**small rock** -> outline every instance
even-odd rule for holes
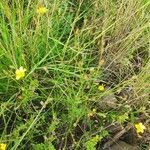
[[[127,143],[122,141],[118,141],[117,143],[111,146],[108,150],[140,150],[140,148],[139,147],[135,145],[135,146],[127,144]]]
[[[109,93],[103,97],[101,101],[100,99],[99,105],[99,108],[104,109],[116,108],[117,106],[117,100],[114,94],[115,93]]]
[[[121,124],[117,123],[110,125],[107,127],[107,131],[111,134],[113,134],[118,132],[122,130],[123,130],[123,126]]]

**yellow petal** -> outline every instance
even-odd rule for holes
[[[25,75],[25,73],[26,69],[25,69],[21,66],[20,68],[15,71],[16,76],[16,80],[18,80],[24,77]]]
[[[96,109],[94,107],[92,111],[95,112],[96,112]]]
[[[104,91],[105,89],[103,84],[98,87],[98,88],[100,91]]]
[[[37,8],[37,13],[40,15],[45,15],[43,14],[47,13],[48,9],[45,7],[42,6]]]
[[[142,133],[144,133],[144,130],[147,128],[141,123],[137,123],[139,124],[135,124],[135,127],[137,134]]]
[[[0,145],[0,150],[6,150],[6,144],[2,143]]]

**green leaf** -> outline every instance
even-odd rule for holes
[[[103,138],[98,135],[96,135],[96,136],[89,139],[85,144],[86,149],[89,150],[96,150],[96,146],[98,142],[99,141]]]

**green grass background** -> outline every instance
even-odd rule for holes
[[[41,1],[33,0],[1,0],[0,3],[0,142],[7,144],[8,149],[14,150],[31,149],[41,150],[48,149],[81,149],[95,150],[94,146],[105,137],[110,136],[107,127],[112,124],[117,123],[122,124],[133,123],[140,121],[144,121],[145,125],[149,127],[149,118],[150,66],[149,54],[150,50],[149,44],[150,40],[150,0],[45,0]],[[112,93],[116,96],[118,101],[115,107],[101,109],[101,102],[104,96]],[[21,66],[27,69],[25,78],[19,81],[15,79],[15,70]],[[36,13],[37,5],[41,4],[49,10],[45,15],[41,16]],[[98,85],[104,84],[105,88],[104,92],[98,91]],[[97,113],[92,117],[87,116],[95,108]],[[147,116],[144,120],[140,118],[141,113]]]

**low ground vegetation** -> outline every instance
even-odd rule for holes
[[[143,150],[148,150],[150,142],[150,103],[149,99],[150,87],[150,62],[149,57],[150,49],[149,45],[150,39],[150,0],[56,0],[45,0],[41,1],[35,0],[1,0],[0,3],[0,103],[0,149],[23,150],[27,149],[44,150],[53,150],[57,149],[72,150],[79,150],[84,149],[91,150],[108,148],[119,140],[123,141],[129,144],[138,146]]]

